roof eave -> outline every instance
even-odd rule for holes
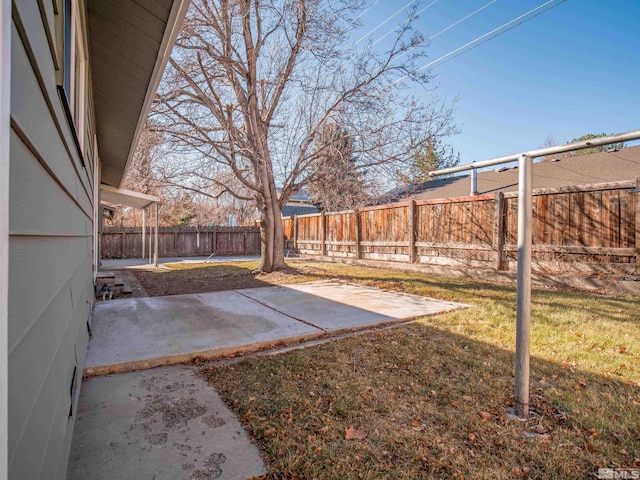
[[[174,45],[181,28],[191,0],[175,0],[168,20],[162,42],[146,94],[141,112],[138,119],[134,135],[120,180],[119,187],[131,165],[138,143],[141,134],[147,119],[151,106],[153,100],[171,54]]]

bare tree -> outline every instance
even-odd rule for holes
[[[171,58],[154,110],[161,127],[185,154],[184,171],[192,175],[188,187],[214,195],[224,192],[240,199],[255,201],[261,216],[262,257],[260,270],[267,272],[284,267],[284,254],[281,209],[292,195],[322,175],[323,148],[317,145],[324,125],[334,122],[350,132],[357,170],[391,171],[411,160],[413,153],[429,139],[441,138],[453,132],[452,108],[440,99],[424,103],[403,94],[406,80],[425,86],[430,78],[428,73],[417,72],[417,61],[424,55],[425,39],[412,31],[415,9],[380,54],[369,44],[360,46],[349,37],[358,25],[359,0],[194,0]],[[433,92],[425,90],[425,96],[434,99]]]

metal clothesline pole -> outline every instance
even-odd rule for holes
[[[157,201],[154,205],[155,211],[155,220],[154,243],[154,265],[157,269],[158,265],[158,242],[159,230],[158,232],[159,227],[158,222],[159,224],[158,205]]]
[[[474,171],[478,169],[515,161],[519,161],[518,234],[517,303],[515,377],[515,414],[519,417],[528,418],[529,396],[531,288],[532,214],[532,180],[533,158],[640,139],[640,129],[627,132],[601,137],[575,143],[544,148],[498,158],[482,161],[430,172],[428,176],[445,175],[470,170]]]

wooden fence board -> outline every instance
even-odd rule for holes
[[[487,268],[513,267],[516,254],[518,210],[517,195],[512,193],[502,195],[499,206],[493,195],[398,203],[360,209],[358,213],[352,212],[326,213],[326,254],[368,259],[379,259],[477,267],[483,265]],[[601,189],[592,186],[538,190],[534,191],[533,244],[534,264],[539,268],[549,269],[555,265],[580,270],[607,270],[628,270],[637,264],[636,243],[640,236],[636,231],[637,197],[629,191],[625,182],[617,184],[603,184]],[[297,217],[296,241],[300,251],[311,254],[321,253],[321,215]],[[410,216],[412,211],[415,224],[412,229]],[[502,245],[504,254],[499,257],[498,251]],[[589,263],[589,267],[577,267]]]
[[[188,227],[161,227],[158,236],[158,256],[163,257],[188,256],[200,256],[209,255],[213,253],[221,255],[243,255],[260,253],[260,238],[259,229],[255,227],[207,227],[199,229]],[[130,228],[106,227],[101,234],[101,254],[103,258],[142,258],[142,237],[140,228]],[[145,257],[148,257],[149,236],[147,236]],[[154,235],[151,235],[151,243]]]

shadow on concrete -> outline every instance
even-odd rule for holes
[[[281,344],[288,344],[335,334],[346,331],[364,329],[436,314],[468,305],[348,284],[334,280],[261,288],[195,294],[126,299],[96,304],[91,325],[93,333],[86,358],[85,375],[95,375],[135,370],[188,361],[196,357],[213,358],[269,348]]]

